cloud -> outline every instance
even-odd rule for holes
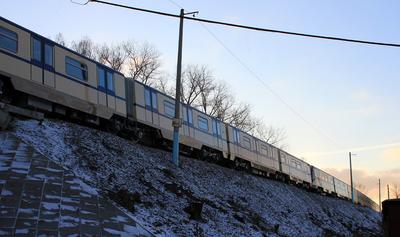
[[[385,153],[386,149],[383,154],[383,155],[388,157],[392,157],[394,156],[398,157],[399,160],[400,156],[400,142],[392,142],[394,143],[389,143],[383,144],[373,145],[358,147],[354,147],[338,150],[322,152],[305,153],[301,156],[310,157],[320,157],[332,155],[343,154],[347,154],[349,150],[350,151],[355,152],[363,151],[376,150],[393,147],[399,147],[397,148],[392,148],[387,150],[390,150],[387,154]]]
[[[396,147],[398,148],[394,148],[386,149],[384,150],[382,156],[386,161],[400,161],[400,147]]]
[[[353,181],[355,185],[360,184],[366,187],[364,193],[372,199],[377,203],[379,202],[379,190],[378,179],[382,180],[381,181],[381,195],[382,201],[387,199],[387,187],[388,183],[391,187],[394,183],[400,186],[400,168],[393,169],[383,170],[376,172],[370,172],[366,170],[358,169],[353,170]],[[350,184],[349,178],[350,174],[349,169],[345,169],[325,168],[324,170],[336,177]],[[392,199],[393,197],[392,191],[390,189],[391,197]]]

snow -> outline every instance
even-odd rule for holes
[[[80,184],[86,193],[103,193],[116,192],[121,189],[127,189],[135,198],[130,215],[139,223],[159,236],[323,236],[327,235],[348,236],[358,235],[363,236],[381,236],[381,215],[371,209],[353,205],[347,201],[312,193],[296,187],[190,158],[182,157],[180,169],[171,164],[171,154],[168,152],[135,144],[119,137],[91,128],[56,120],[46,120],[40,125],[34,120],[18,120],[13,125],[13,133],[20,138],[48,157],[74,173],[85,181]],[[202,220],[191,220],[184,210],[192,202],[203,202]],[[129,230],[130,226],[124,224],[124,229]],[[123,224],[125,220],[122,218],[119,222]]]

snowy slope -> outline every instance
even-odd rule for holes
[[[129,209],[136,220],[159,236],[354,236],[381,236],[380,214],[367,208],[354,206],[350,202],[308,192],[299,188],[190,158],[182,157],[182,168],[176,168],[170,163],[171,153],[142,146],[98,130],[56,120],[46,120],[42,125],[30,120],[15,122],[11,128],[16,135],[33,146],[45,155],[62,165],[71,169],[76,174]],[[202,217],[200,220],[191,220],[188,213],[184,210],[192,202],[204,202]]]

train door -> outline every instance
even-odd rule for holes
[[[134,92],[135,94],[134,85],[134,81],[131,79],[125,78],[125,83],[126,87],[125,88],[126,92],[126,96],[127,114],[128,118],[133,119],[134,117],[134,107],[135,97]]]
[[[116,105],[115,96],[115,87],[113,75],[113,72],[104,67],[98,66],[97,70],[98,84],[98,103],[107,107],[111,109],[115,110]]]
[[[260,145],[262,145],[257,142],[259,141],[253,138],[252,140],[255,142],[253,142],[254,144],[254,151],[256,154],[256,161],[260,163],[264,161],[261,159],[263,159],[260,153]]]
[[[188,135],[193,138],[195,137],[194,125],[193,120],[193,109],[188,106],[187,109],[187,115],[188,131]]]
[[[239,147],[240,143],[240,134],[238,129],[231,127],[232,128],[233,140],[233,149],[232,149],[234,153],[239,155],[240,153]]]
[[[31,57],[32,55],[31,62],[32,62],[31,67],[31,80],[32,80],[38,83],[52,87],[55,87],[54,52],[54,44],[42,37],[36,36],[32,36],[31,41]]]
[[[187,106],[184,106],[183,104],[181,112],[182,113],[181,115],[183,119],[182,130],[184,136],[190,137],[190,134],[188,120],[188,115]]]
[[[158,105],[158,99],[157,92],[152,89],[148,87],[145,87],[144,90],[145,101],[146,115],[146,121],[150,123],[158,126],[159,124]]]
[[[221,149],[222,151],[223,147],[222,132],[221,128],[221,124],[218,120],[214,119],[212,119],[213,137],[214,143],[213,141],[214,146],[215,146]]]

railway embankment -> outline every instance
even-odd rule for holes
[[[170,161],[172,155],[168,152],[143,146],[99,130],[56,120],[46,120],[41,124],[32,120],[15,120],[9,128],[12,133],[58,164],[72,172],[105,196],[119,204],[132,213],[135,220],[158,236],[382,236],[380,214],[368,208],[353,205],[347,201],[314,193],[289,185],[191,158],[181,157],[181,167],[175,167]]]

